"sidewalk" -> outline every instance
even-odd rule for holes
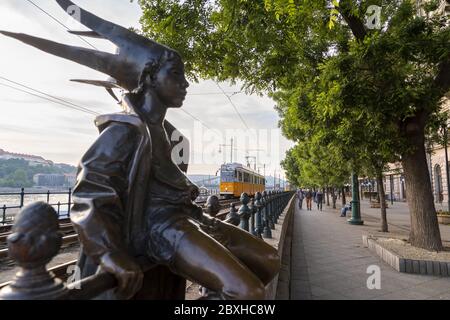
[[[294,217],[291,264],[290,299],[305,299],[309,300],[338,299],[352,300],[363,299],[450,299],[450,278],[407,274],[398,272],[362,246],[362,234],[367,232],[376,233],[379,229],[379,209],[368,209],[368,202],[363,202],[362,207],[364,226],[355,226],[347,223],[347,218],[339,218],[339,211],[324,206],[324,211],[320,212],[315,209],[313,211],[299,210],[297,205]],[[409,215],[406,204],[402,203],[394,204],[394,208],[388,209],[388,222],[392,221],[395,225],[389,226],[393,232],[407,235],[409,227]],[[371,290],[367,288],[367,279],[371,274],[365,273],[370,265],[376,265],[380,267],[381,273],[381,290],[375,289]],[[450,239],[450,226],[442,226],[443,238]]]

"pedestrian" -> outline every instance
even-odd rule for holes
[[[315,201],[317,204],[317,209],[321,211],[322,211],[323,194],[321,190],[320,189],[316,192]]]
[[[297,195],[299,203],[299,208],[301,211],[302,207],[302,206],[304,198],[304,193],[302,189],[300,189],[297,191]]]
[[[349,205],[345,205],[341,210],[341,214],[340,217],[346,217],[347,211],[351,211],[352,207],[351,206],[351,202]]]
[[[310,189],[308,189],[305,195],[307,207],[307,210],[312,210],[312,201],[313,195]]]

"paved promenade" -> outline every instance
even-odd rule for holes
[[[383,262],[370,251],[362,246],[362,234],[367,232],[376,233],[379,229],[379,209],[370,209],[367,202],[362,202],[362,217],[365,222],[365,226],[354,226],[347,223],[346,218],[339,217],[339,211],[324,206],[322,213],[314,208],[310,211],[296,209],[294,218],[290,267],[290,299],[322,300],[327,299],[387,299],[450,299],[450,278],[407,274],[398,272]],[[394,233],[407,235],[409,227],[409,215],[406,204],[398,203],[388,210],[388,220],[394,224],[389,226]],[[381,289],[367,289],[367,279],[371,274],[367,274],[367,268],[371,265],[378,265],[381,270]],[[442,226],[441,231],[445,240],[450,240],[450,226]]]

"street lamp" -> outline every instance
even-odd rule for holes
[[[358,176],[356,173],[352,173],[352,202],[351,200],[352,208],[352,215],[351,219],[347,220],[349,224],[356,225],[361,225],[365,222],[361,220],[360,205],[359,192],[358,183]]]
[[[250,169],[250,164],[249,159],[254,159],[254,169],[256,172],[257,158],[256,156],[246,156],[247,165]]]
[[[393,195],[393,176],[391,173],[390,178],[390,191],[391,205],[393,205],[393,200],[394,202]]]
[[[448,211],[450,211],[450,177],[448,159],[448,144],[447,125],[447,121],[443,127],[443,138],[444,142],[445,158],[446,175],[447,187],[447,199]]]

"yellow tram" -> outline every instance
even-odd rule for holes
[[[264,176],[256,172],[250,168],[238,163],[229,163],[221,166],[220,185],[220,195],[226,198],[239,197],[244,192],[251,196],[253,196],[256,192],[260,192],[264,191],[266,182]]]

